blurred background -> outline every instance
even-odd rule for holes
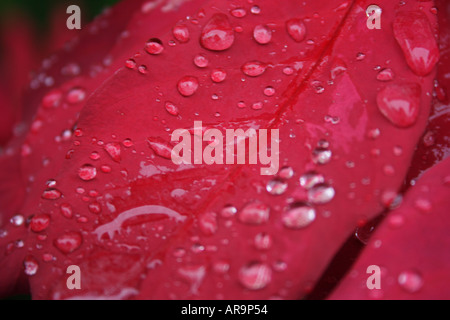
[[[63,46],[65,42],[76,36],[79,30],[69,30],[66,26],[66,22],[70,15],[66,13],[68,5],[78,5],[81,10],[81,25],[82,29],[100,13],[105,9],[115,4],[119,0],[74,0],[70,1],[62,0],[0,0],[0,150],[11,137],[12,125],[19,116],[18,112],[24,90],[29,82],[31,72],[39,68],[43,59]]]

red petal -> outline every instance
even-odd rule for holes
[[[34,298],[65,298],[71,296],[137,298],[298,298],[308,292],[336,251],[359,221],[371,219],[383,209],[383,194],[399,190],[417,141],[424,129],[429,109],[433,74],[419,78],[411,72],[389,26],[398,10],[418,10],[419,4],[407,4],[399,9],[386,1],[383,19],[387,33],[367,29],[365,8],[347,2],[312,1],[303,7],[296,2],[261,2],[257,11],[245,1],[236,1],[250,13],[242,19],[228,16],[236,37],[226,51],[206,50],[199,45],[203,28],[217,13],[230,14],[230,1],[192,1],[177,8],[172,2],[163,4],[152,11],[148,4],[135,14],[127,27],[127,46],[119,45],[112,51],[113,63],[124,66],[113,75],[109,67],[100,78],[79,77],[58,86],[66,95],[73,89],[84,88],[86,96],[92,94],[81,110],[82,103],[52,110],[55,115],[42,117],[51,124],[45,134],[28,136],[31,155],[23,159],[26,174],[37,172],[36,164],[45,156],[53,155],[52,166],[36,174],[36,183],[22,210],[31,214],[36,208],[52,217],[46,240],[35,233],[27,233],[26,247],[40,267],[30,281]],[[292,167],[293,178],[262,177],[259,165],[174,165],[161,145],[170,146],[170,132],[179,128],[190,129],[201,119],[205,128],[280,129],[280,166]],[[396,84],[416,83],[421,86],[420,106],[416,123],[407,128],[395,127],[379,110],[375,97],[387,85],[377,79],[377,66],[393,68]],[[66,289],[66,267],[72,264],[80,265],[85,285],[80,292]],[[222,68],[228,73],[225,82],[212,82],[209,68],[197,68],[193,62],[198,53],[204,54],[212,68]],[[81,112],[76,131],[57,150],[48,142],[69,123],[74,124],[77,110]],[[286,20],[301,18],[306,26],[306,40],[298,42],[286,31]],[[274,30],[271,42],[263,45],[253,39],[254,26],[269,25]],[[300,177],[313,170],[325,177],[317,187],[307,190],[299,184]],[[86,57],[92,49],[107,51],[101,37],[87,36],[80,44]],[[198,86],[192,95],[181,95],[177,83],[186,76],[198,78]],[[54,240],[72,238],[75,231],[83,238],[70,250],[57,251]],[[181,23],[188,26],[191,41],[180,43],[173,41],[173,28]],[[99,169],[94,180],[80,180],[79,171],[87,163]],[[240,68],[255,60],[264,65],[264,72],[247,75]],[[157,55],[147,53],[144,46],[149,38],[165,47]],[[61,198],[50,200],[40,198],[46,188],[61,191]],[[120,158],[112,157],[104,147],[120,145]],[[167,113],[166,101],[178,106],[177,116]],[[271,238],[269,248],[256,244],[265,234]],[[74,215],[60,215],[60,207],[66,212],[68,203],[74,210]],[[137,64],[125,66],[125,61],[130,58]],[[436,21],[430,14],[428,18],[434,27]],[[118,14],[123,7],[118,7],[111,15]],[[117,29],[121,24],[110,17]],[[55,180],[44,185],[49,176]],[[428,9],[430,3],[419,3]]]
[[[447,211],[450,206],[450,200],[448,196],[450,184],[450,158],[434,167],[421,178],[414,187],[409,190],[400,208],[389,213],[372,238],[354,266],[332,295],[330,299],[450,299],[450,294],[448,288],[450,277],[448,271],[450,267],[450,257],[448,250],[450,243],[450,237],[448,231],[450,227],[450,218]],[[381,289],[368,289],[366,283],[372,272],[368,273],[367,268],[372,265],[378,265],[381,269]]]

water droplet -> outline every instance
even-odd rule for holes
[[[86,96],[86,93],[84,89],[80,88],[72,88],[68,93],[66,97],[67,102],[73,104],[78,103],[84,100]]]
[[[291,75],[295,72],[294,68],[290,67],[287,67],[283,68],[283,73],[286,75]]]
[[[35,258],[31,256],[27,256],[24,260],[23,262],[24,268],[24,273],[29,276],[32,276],[36,274],[39,268],[38,262],[37,262]]]
[[[231,205],[226,205],[221,211],[221,216],[225,218],[230,218],[234,216],[237,212],[237,208]]]
[[[306,36],[306,28],[302,20],[298,19],[291,19],[286,22],[286,26],[288,34],[292,37],[291,38],[297,42],[300,42],[304,40]]]
[[[423,213],[430,213],[432,210],[432,205],[431,203],[428,199],[420,198],[416,200],[415,200],[414,204],[417,209]]]
[[[269,215],[270,211],[269,207],[262,203],[257,201],[248,204],[240,211],[238,217],[240,221],[246,224],[256,225],[260,225],[267,222],[269,219]]]
[[[54,188],[50,188],[46,190],[45,190],[41,196],[44,199],[51,200],[55,200],[60,198],[62,194],[61,193],[60,191]]]
[[[270,86],[268,88],[267,86],[264,90],[264,94],[269,97],[273,96],[275,93],[276,92],[274,88]]]
[[[332,152],[330,150],[323,148],[316,148],[313,152],[313,159],[314,163],[319,164],[326,164],[330,162],[332,156]]]
[[[288,210],[283,213],[282,220],[284,226],[291,229],[299,229],[304,228],[308,226],[315,220],[316,216],[315,209],[308,205],[302,202],[294,204],[290,206]]]
[[[165,108],[168,113],[172,115],[177,116],[179,115],[179,111],[177,106],[176,106],[171,102],[169,101],[165,103]]]
[[[23,225],[25,219],[23,215],[17,214],[18,215],[14,215],[10,220],[10,223],[17,227]]]
[[[186,76],[181,79],[178,83],[177,87],[180,94],[186,97],[192,96],[197,90],[199,86],[199,83],[197,78],[192,76]]]
[[[136,66],[136,61],[133,59],[129,59],[125,61],[125,67],[129,68],[130,69],[134,69]]]
[[[42,102],[42,106],[45,108],[52,108],[57,107],[59,106],[62,99],[62,92],[58,90],[52,90],[43,97]]]
[[[401,273],[398,278],[398,282],[401,287],[406,291],[410,293],[415,293],[419,291],[423,286],[424,283],[422,275],[418,272],[416,271],[410,270]]]
[[[173,147],[159,137],[155,137],[157,138],[148,138],[148,142],[150,147],[156,154],[157,155],[166,159],[172,159],[172,153]]]
[[[238,18],[242,18],[246,16],[247,12],[244,8],[238,8],[231,10],[231,12],[230,12],[232,16]]]
[[[77,249],[81,246],[82,241],[82,237],[80,233],[78,232],[68,232],[63,235],[55,239],[54,243],[55,247],[61,251],[61,252],[66,254],[74,252]]]
[[[325,204],[329,202],[333,199],[335,195],[335,191],[333,187],[325,183],[321,183],[323,184],[318,184],[308,190],[308,201],[314,204]]]
[[[300,177],[300,185],[306,189],[310,189],[314,187],[316,185],[324,183],[325,179],[323,175],[318,173],[314,171],[311,171],[304,174]]]
[[[209,62],[207,58],[203,55],[201,54],[197,54],[194,59],[194,63],[197,67],[202,68],[204,68],[208,66]]]
[[[97,173],[97,169],[93,166],[89,164],[84,164],[78,171],[78,175],[82,180],[87,181],[93,180],[96,177]]]
[[[210,212],[202,214],[199,218],[199,226],[202,233],[208,236],[211,235],[215,234],[218,228],[218,224],[217,217],[216,213]]]
[[[271,282],[272,278],[272,271],[270,267],[266,264],[257,262],[253,262],[241,268],[239,272],[239,280],[242,285],[246,288],[250,290],[260,290],[264,288]]]
[[[60,209],[61,214],[65,217],[71,219],[73,215],[73,211],[71,206],[72,205],[64,203],[66,204],[61,204]]]
[[[281,168],[278,174],[278,177],[282,179],[287,179],[285,180],[292,178],[294,174],[294,171],[292,167],[286,166],[282,168]]]
[[[439,59],[439,51],[434,32],[431,27],[428,19],[422,11],[403,11],[397,13],[396,17],[393,24],[393,29],[394,35],[404,54],[407,63],[414,73],[420,76],[424,76],[430,73],[434,68]]]
[[[265,72],[267,68],[267,64],[263,63],[259,61],[252,61],[244,64],[241,69],[244,74],[248,76],[255,77],[262,75]]]
[[[365,59],[366,55],[364,53],[360,52],[358,52],[356,56],[356,60],[359,61],[363,61]]]
[[[230,267],[229,263],[228,263],[224,261],[219,261],[214,263],[213,268],[214,271],[219,274],[225,274],[229,271]]]
[[[392,210],[393,209],[398,208],[401,204],[403,200],[403,196],[395,191],[389,190],[387,190],[382,193],[381,198],[381,202],[383,206]]]
[[[229,21],[228,17],[224,14],[217,13],[213,16],[205,26],[202,31],[200,41],[203,47],[210,50],[215,51],[222,51],[227,49],[231,47],[234,42],[235,37],[234,35],[234,31]]]
[[[266,44],[270,42],[272,38],[272,32],[269,27],[268,27],[264,25],[258,25],[254,28],[253,35],[254,39],[260,44]]]
[[[33,216],[30,222],[30,228],[32,231],[37,233],[47,229],[50,223],[50,216],[47,214],[37,214]]]
[[[255,236],[254,243],[255,247],[260,250],[267,250],[271,248],[273,242],[272,237],[268,234],[263,232],[261,233],[260,233]]]
[[[185,43],[189,41],[190,39],[190,35],[188,27],[185,25],[178,25],[174,27],[172,31],[175,38],[177,40],[182,43]]]
[[[153,55],[157,55],[161,54],[164,50],[164,47],[161,41],[162,40],[160,40],[156,38],[153,38],[148,41],[147,41],[145,45],[145,49],[149,54]]]
[[[222,82],[226,79],[227,75],[226,71],[223,69],[220,68],[212,70],[211,74],[211,78],[213,82],[218,83]]]
[[[252,7],[250,11],[251,11],[251,13],[256,15],[260,14],[261,10],[260,7],[255,5],[255,6]]]
[[[266,189],[270,194],[275,195],[280,195],[284,193],[287,190],[288,184],[284,181],[280,179],[276,178],[269,181],[266,186]]]
[[[140,74],[144,74],[144,75],[148,73],[148,69],[145,65],[141,65],[138,67],[138,71]]]
[[[120,162],[121,160],[121,148],[119,143],[118,143],[112,142],[114,143],[109,143],[104,146],[105,151],[106,151],[111,158],[116,162]]]
[[[403,128],[411,126],[415,123],[418,117],[420,105],[421,89],[419,85],[414,83],[410,83],[401,85],[395,84],[389,85],[379,92],[377,96],[377,104],[380,111],[392,124]]]
[[[377,74],[377,80],[382,81],[389,81],[393,80],[394,76],[394,73],[391,68],[387,68],[382,70]]]

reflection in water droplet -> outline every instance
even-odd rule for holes
[[[49,226],[50,220],[50,216],[47,214],[37,214],[33,216],[30,222],[30,229],[34,232],[40,232],[44,230]]]
[[[314,171],[311,171],[304,174],[300,177],[300,185],[306,189],[310,189],[316,185],[319,184],[323,183],[325,180],[324,176]]]
[[[153,38],[148,41],[147,41],[145,45],[145,49],[149,54],[153,55],[157,55],[161,54],[164,50],[164,47],[160,39]]]
[[[97,169],[93,166],[89,164],[85,164],[87,165],[83,165],[78,171],[78,175],[82,180],[87,181],[93,180],[96,177],[97,173]]]
[[[259,61],[252,61],[244,64],[241,69],[244,74],[251,77],[256,77],[261,75],[265,72],[267,68],[267,64],[263,63]]]
[[[81,246],[82,241],[82,237],[80,233],[78,232],[67,232],[54,240],[54,246],[58,249],[63,253],[68,254],[73,252]]]
[[[231,47],[234,41],[234,31],[229,21],[228,17],[224,14],[218,13],[213,16],[203,29],[200,40],[202,46],[207,49],[214,51],[222,51],[227,49]]]
[[[189,41],[190,39],[190,34],[188,29],[186,25],[178,25],[174,27],[172,31],[175,38],[177,40],[182,43],[185,43]]]
[[[199,54],[194,57],[194,63],[197,67],[202,68],[206,68],[208,66],[209,62],[207,58],[203,55],[201,54]]]
[[[10,220],[10,223],[17,227],[23,225],[25,219],[23,215],[17,214],[18,215],[14,215]]]
[[[27,256],[23,262],[25,275],[32,276],[36,274],[39,268],[38,262],[37,262],[35,258],[31,256]]]
[[[232,16],[237,18],[241,18],[246,16],[247,12],[244,8],[238,8],[231,10],[231,12],[230,12]]]
[[[226,79],[227,75],[226,71],[224,69],[218,68],[219,69],[214,69],[211,73],[211,80],[216,83],[218,83],[222,82]]]

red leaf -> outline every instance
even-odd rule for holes
[[[332,295],[331,299],[435,299],[450,299],[448,285],[450,278],[448,271],[450,264],[450,257],[448,250],[450,243],[448,232],[450,221],[448,210],[450,203],[448,192],[450,184],[450,158],[432,168],[420,178],[416,185],[409,190],[400,208],[389,213],[372,238],[354,266]],[[368,289],[366,283],[371,273],[367,273],[367,268],[372,265],[381,266],[381,289]]]
[[[246,1],[191,1],[186,4],[147,2],[131,17],[127,1],[112,11],[105,19],[118,32],[110,36],[85,35],[74,52],[87,56],[92,49],[102,50],[94,56],[100,62],[107,55],[120,70],[109,67],[92,80],[85,74],[57,86],[67,96],[80,97],[80,87],[88,101],[53,109],[51,117],[43,105],[38,111],[48,124],[46,133],[28,136],[27,144],[32,151],[23,161],[24,176],[37,172],[36,163],[53,154],[52,165],[36,174],[35,183],[21,211],[28,214],[47,213],[52,219],[44,234],[21,230],[27,250],[16,250],[0,264],[26,259],[28,266],[38,263],[38,270],[30,279],[33,298],[101,297],[138,298],[299,298],[309,291],[336,251],[359,222],[374,218],[383,208],[383,196],[399,190],[415,147],[425,127],[429,111],[433,74],[417,77],[408,66],[390,26],[400,11],[419,11],[419,2],[397,7],[386,0],[383,6],[382,30],[367,30],[365,7],[349,1],[312,1],[303,6],[294,1],[279,2],[262,1],[255,8]],[[281,173],[275,178],[260,175],[262,165],[176,165],[167,158],[171,131],[182,128],[192,131],[194,121],[203,121],[203,129],[279,129]],[[403,86],[415,83],[421,86],[417,118],[408,128],[385,118],[376,102],[378,93],[390,85]],[[66,268],[74,263],[80,266],[84,285],[80,291],[69,291],[66,286]],[[69,123],[78,127],[57,149],[48,142]],[[266,25],[272,30],[271,42],[262,44],[253,38],[255,26]],[[391,68],[396,75],[389,85],[376,79],[382,68]],[[127,21],[127,40],[108,52],[112,42]],[[93,179],[80,179],[80,169],[87,165],[97,168]],[[420,3],[433,31],[436,25],[435,17],[428,10],[432,3]],[[45,187],[62,192],[57,200],[41,199]],[[216,81],[210,75],[216,68],[226,71],[225,81]],[[299,22],[300,18],[306,31],[304,41],[299,38]],[[186,26],[190,36],[180,37],[179,26]],[[120,147],[120,158],[108,151],[112,146]],[[14,280],[10,273],[1,274],[1,282]],[[167,112],[167,103],[176,106],[177,112]],[[203,33],[214,46],[200,42]],[[2,243],[4,248],[13,237],[8,235]],[[235,8],[245,9],[238,14],[229,14]],[[198,54],[203,56],[201,63],[194,63]],[[63,251],[56,249],[62,238]],[[224,21],[225,14],[233,31]]]

